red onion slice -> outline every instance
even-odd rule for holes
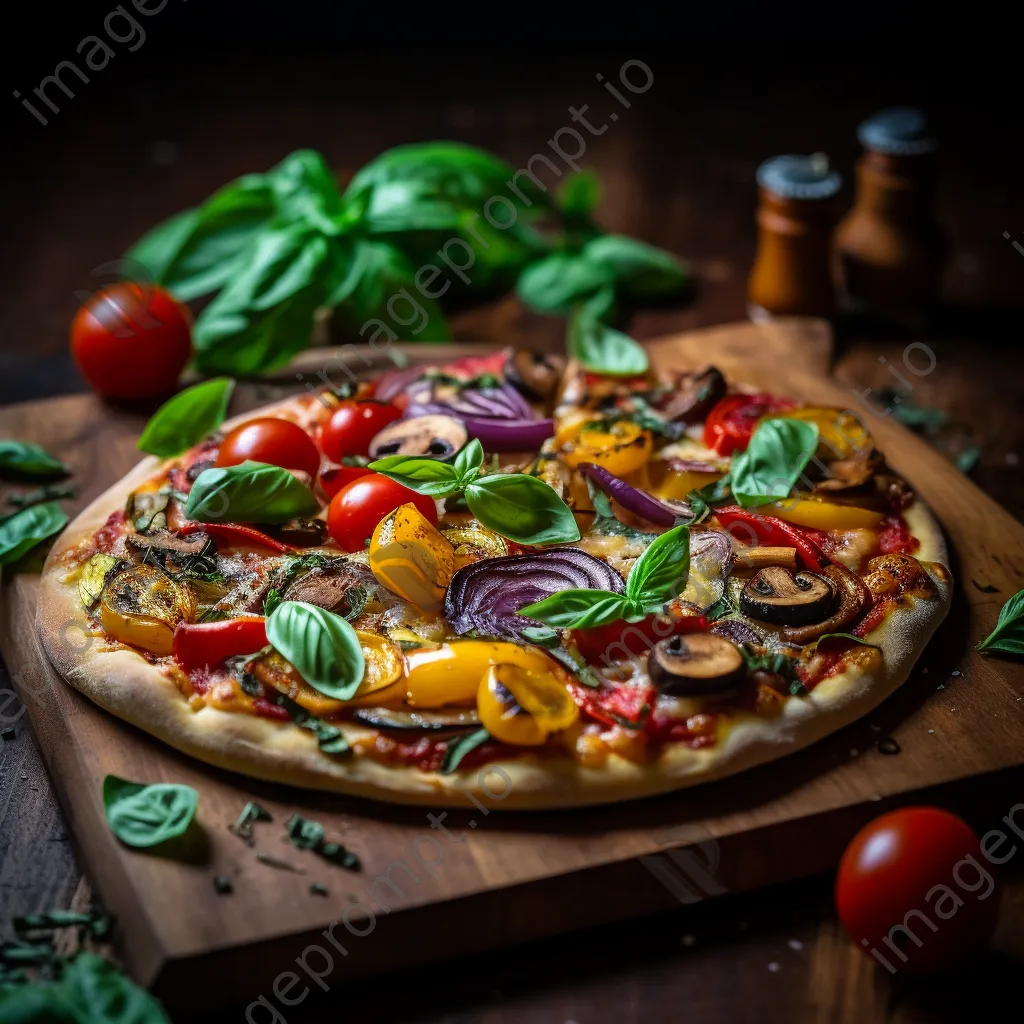
[[[503,420],[471,416],[460,416],[470,437],[478,439],[487,452],[530,452],[540,448],[544,441],[554,435],[553,419]]]
[[[763,637],[743,621],[736,619],[724,619],[715,622],[711,627],[710,632],[723,636],[740,645],[748,643],[759,644],[763,643]]]
[[[609,497],[614,499],[626,509],[638,516],[656,525],[668,528],[672,527],[679,518],[689,519],[692,515],[692,508],[687,502],[670,500],[666,501],[657,498],[647,492],[634,487],[597,464],[591,463],[582,463],[579,467],[580,472],[593,481]]]
[[[446,394],[428,381],[424,381],[410,392],[411,401],[407,414],[411,416],[437,413],[461,417],[466,416],[490,417],[506,420],[527,420],[535,418],[533,410],[518,391],[509,385],[491,388],[477,388],[473,387],[459,388],[451,394]]]
[[[519,639],[523,630],[542,624],[518,614],[520,608],[567,589],[597,589],[617,593],[624,592],[624,579],[603,561],[576,548],[551,548],[540,553],[482,559],[455,572],[446,594],[444,608],[444,616],[458,635],[474,634]]]
[[[387,402],[392,400],[408,388],[421,377],[424,371],[423,367],[410,366],[405,368],[388,370],[378,379],[374,393],[374,397],[381,401]]]

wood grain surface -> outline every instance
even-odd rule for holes
[[[330,985],[407,966],[660,910],[829,869],[854,829],[888,802],[905,802],[928,790],[978,818],[977,781],[1004,802],[1024,758],[1015,717],[1024,668],[973,654],[968,646],[984,635],[1024,566],[1024,530],[929,446],[887,417],[869,424],[894,465],[909,474],[919,493],[937,510],[960,557],[959,572],[996,590],[960,586],[958,605],[920,671],[897,695],[861,722],[798,754],[713,785],[623,806],[537,814],[500,814],[500,801],[449,813],[438,826],[420,809],[402,810],[253,782],[191,762],[92,706],[60,681],[42,655],[34,628],[35,576],[21,573],[3,588],[2,635],[5,650],[91,879],[118,922],[118,947],[130,971],[175,1009],[231,1004],[268,994],[276,975],[343,914],[351,926],[332,972],[316,966]],[[648,346],[656,364],[677,368],[715,361],[729,377],[816,402],[842,405],[849,396],[823,376],[830,350],[828,325],[817,321],[780,321],[767,326],[732,325],[656,340]],[[140,417],[112,411],[91,397],[71,397],[0,409],[0,429],[56,451],[86,483],[79,506],[131,468]],[[181,861],[126,850],[112,838],[103,816],[98,783],[107,773],[135,780],[184,782],[201,791],[200,826]],[[286,845],[281,823],[294,811],[319,820],[363,860],[363,872],[344,873]],[[228,831],[247,799],[259,799],[275,820],[259,827],[253,850]],[[970,692],[953,707],[933,682],[958,666],[971,680]],[[241,388],[241,408],[263,400],[280,387],[264,384]],[[875,743],[884,736],[897,740],[902,756],[884,756]],[[232,879],[233,895],[213,896],[214,874]],[[257,852],[284,859],[296,870],[276,868],[256,860]],[[445,358],[451,347],[432,355],[417,346],[405,350],[420,358]],[[422,942],[430,928],[446,934],[444,945]],[[327,884],[327,898],[309,893],[312,880]],[[331,358],[329,351],[306,354],[307,363]],[[999,536],[998,551],[978,537]],[[687,849],[680,862],[666,854]]]

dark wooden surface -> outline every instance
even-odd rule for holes
[[[702,291],[689,309],[640,314],[632,326],[637,337],[736,319],[744,313],[744,281],[753,251],[753,169],[771,153],[825,149],[846,170],[855,156],[854,124],[880,105],[910,100],[932,104],[943,145],[939,208],[954,242],[944,313],[923,336],[938,356],[935,371],[920,381],[913,398],[947,410],[962,426],[954,440],[971,439],[983,448],[975,480],[1019,519],[1023,513],[1021,392],[1024,258],[1002,234],[1024,241],[1024,195],[1019,190],[1022,139],[997,102],[1012,82],[950,74],[948,68],[769,65],[762,60],[688,66],[635,49],[619,54],[558,55],[498,60],[463,54],[412,57],[382,53],[360,65],[350,49],[333,54],[195,54],[186,44],[171,57],[146,50],[131,56],[130,74],[93,82],[49,127],[23,129],[3,170],[4,272],[0,277],[0,398],[12,401],[77,390],[81,386],[66,356],[66,327],[77,303],[73,292],[94,286],[93,268],[115,257],[154,220],[195,202],[231,176],[267,166],[301,144],[320,148],[343,175],[389,144],[429,137],[462,137],[522,162],[568,121],[567,104],[608,110],[594,76],[635,55],[646,57],[657,77],[651,91],[590,147],[581,164],[599,171],[606,185],[602,221],[693,259]],[[1011,886],[994,950],[979,966],[924,983],[890,981],[846,942],[832,914],[828,878],[661,916],[655,920],[523,949],[388,984],[386,1018],[521,1024],[554,1021],[746,1021],[939,1022],[992,1011],[1014,996],[1024,949],[1022,891]],[[85,898],[85,890],[39,756],[23,726],[3,747],[0,774],[0,901],[5,915]],[[881,388],[912,337],[879,337],[855,330],[843,334],[836,371],[841,380]],[[344,997],[347,1011],[379,1005],[380,988]],[[561,325],[538,320],[534,326],[558,344]],[[969,682],[947,680],[952,696]]]

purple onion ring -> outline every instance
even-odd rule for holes
[[[470,416],[460,416],[470,437],[478,439],[487,452],[535,452],[554,432],[554,425],[552,419],[507,420]]]
[[[657,498],[647,492],[634,487],[602,467],[594,463],[582,463],[579,467],[580,472],[590,479],[609,497],[615,500],[630,512],[656,525],[668,528],[674,526],[678,518],[688,518],[692,516],[692,508],[687,502],[670,500],[666,501]]]

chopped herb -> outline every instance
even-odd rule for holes
[[[660,534],[644,532],[621,522],[617,518],[597,515],[591,525],[591,531],[605,536],[620,536],[630,540],[642,541],[650,545]]]
[[[244,807],[239,817],[235,823],[228,826],[229,830],[241,838],[251,846],[254,842],[253,825],[258,821],[273,821],[272,815],[268,811],[255,801],[249,801]]]
[[[256,859],[260,862],[277,869],[282,870],[286,870],[294,873],[305,874],[305,869],[294,865],[289,862],[262,852],[256,852]]]
[[[878,645],[868,642],[863,638],[851,633],[842,632],[824,633],[818,638],[817,643],[821,643],[822,641],[835,638],[839,638],[853,641],[861,645],[877,649],[881,649]]]
[[[441,774],[449,774],[455,771],[467,754],[490,739],[490,735],[486,729],[481,728],[465,736],[449,741],[447,745],[441,768]]]
[[[781,652],[775,652],[758,655],[753,654],[749,649],[748,645],[742,645],[740,649],[745,661],[748,673],[759,671],[765,671],[779,675],[790,684],[790,692],[795,695],[799,695],[793,687],[800,687],[800,693],[806,692],[802,683],[796,673],[794,660]]]
[[[708,506],[732,499],[730,476],[728,473],[718,480],[700,489],[688,493],[687,499],[692,504],[698,501],[704,503]]]
[[[314,882],[310,884],[309,889],[310,893],[316,895],[325,896],[325,897],[329,895],[328,890],[325,885],[319,882]]]
[[[397,641],[401,650],[406,651],[420,649],[425,645],[417,641],[403,639]]]
[[[213,887],[218,894],[229,894],[233,892],[233,885],[229,878],[222,876],[215,876],[213,879]]]
[[[43,941],[31,943],[16,941],[5,941],[0,943],[0,962],[15,965],[38,965],[50,963],[54,956],[54,949],[52,941]]]
[[[348,870],[358,871],[362,867],[358,857],[339,843],[332,841],[325,841],[325,829],[319,822],[294,814],[285,824],[288,839],[297,849],[313,851],[323,858]]]
[[[737,613],[738,609],[730,599],[727,593],[723,593],[723,595],[713,604],[707,610],[704,614],[706,619],[710,622],[714,622],[726,617]]]
[[[804,684],[799,681],[794,681],[790,683],[789,691],[792,696],[804,696],[809,692]]]
[[[1024,590],[1020,590],[1005,602],[1000,612],[994,630],[976,648],[980,651],[991,651],[1019,655],[1024,654]]]
[[[347,870],[357,871],[361,870],[361,861],[357,856],[342,845],[335,842],[326,842],[316,852],[325,859],[342,867]]]
[[[269,615],[281,602],[285,593],[296,580],[313,569],[322,568],[340,559],[336,556],[325,555],[318,552],[290,558],[289,562],[278,571],[271,588],[267,591],[264,601],[264,614]]]

